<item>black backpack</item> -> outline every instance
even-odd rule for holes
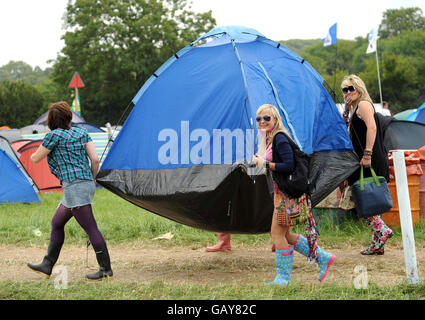
[[[311,185],[309,179],[309,174],[310,156],[305,153],[301,151],[297,144],[285,133],[281,132],[286,136],[292,148],[294,156],[294,161],[295,169],[291,174],[287,174],[275,171],[272,171],[273,180],[274,180],[281,191],[287,195],[292,198],[297,198],[301,197],[305,193],[310,195],[311,191]],[[276,140],[276,135],[273,140],[272,148],[275,150]]]

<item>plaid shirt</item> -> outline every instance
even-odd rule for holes
[[[85,129],[78,128],[73,127],[68,130],[61,129],[59,128],[47,133],[42,143],[43,146],[51,151],[47,157],[50,170],[62,183],[64,181],[71,182],[78,179],[85,180],[93,180],[90,164],[85,149],[85,145],[92,140]]]

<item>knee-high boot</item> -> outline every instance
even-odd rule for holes
[[[385,223],[379,215],[365,219],[366,221],[371,228],[372,234],[372,244],[366,249],[359,252],[363,255],[384,255],[384,246],[387,240],[393,236],[393,232]]]
[[[100,267],[99,271],[95,273],[89,274],[86,275],[87,280],[94,281],[100,281],[106,279],[112,278],[113,274],[111,267],[109,253],[107,248],[106,243],[95,245],[93,244],[94,251],[95,249],[96,258]]]
[[[320,269],[320,273],[318,279],[320,282],[324,280],[328,272],[330,267],[335,260],[335,256],[331,253],[325,251],[318,246],[317,249],[317,254],[316,261]],[[309,247],[308,242],[306,237],[300,235],[297,240],[294,249],[301,254],[307,257],[309,252]]]
[[[47,278],[50,278],[51,273],[54,266],[58,259],[63,243],[58,243],[51,241],[50,241],[47,252],[47,254],[45,255],[41,264],[36,265],[29,263],[27,265],[31,270],[36,272],[42,275]]]
[[[290,284],[293,265],[293,251],[294,249],[292,245],[287,248],[280,249],[276,248],[275,252],[276,256],[276,276],[274,280],[270,282],[265,283],[265,285],[279,285],[284,286]]]

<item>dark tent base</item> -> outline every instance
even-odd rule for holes
[[[192,227],[214,232],[256,234],[269,232],[273,213],[273,196],[266,177],[259,169],[249,167],[241,163],[237,163],[229,165],[200,165],[187,168],[160,170],[101,170],[96,179],[98,183],[119,196],[138,206],[161,216]],[[351,151],[343,152],[322,152],[314,154],[311,161],[311,176],[315,186],[312,195],[312,205],[316,205],[335,189],[353,172],[358,168],[359,162],[356,155]]]
[[[134,171],[118,170],[100,170],[97,179],[98,183],[123,198],[138,206],[164,217],[189,226],[215,232],[245,233],[252,234],[269,232],[273,209],[272,195],[268,189],[265,175],[249,176],[246,172],[247,168],[242,165],[203,165],[190,168],[183,168],[171,170],[138,170]]]

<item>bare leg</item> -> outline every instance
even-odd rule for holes
[[[277,248],[281,249],[282,248],[286,248],[289,246],[288,242],[286,238],[286,234],[287,234],[290,228],[286,226],[279,225],[277,219],[273,218],[272,220],[271,233],[272,238],[274,243],[276,247]]]

